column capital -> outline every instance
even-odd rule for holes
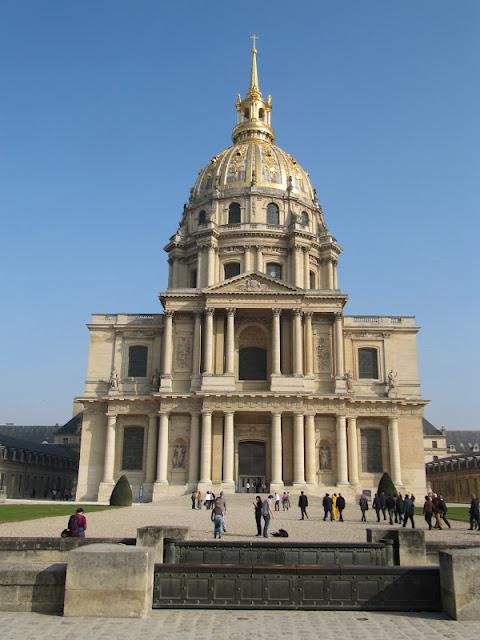
[[[352,421],[356,421],[358,417],[358,416],[349,415],[347,416],[346,416],[348,420]]]
[[[307,310],[309,311],[304,311],[303,313],[306,319],[311,320],[313,316],[313,311],[311,311]]]
[[[336,312],[334,313],[335,321],[341,321],[343,317],[343,316],[342,312]]]
[[[236,411],[230,410],[228,410],[223,412],[225,416],[234,416],[235,412]]]
[[[293,310],[295,315],[301,317],[303,313],[302,309],[300,308],[296,308],[294,309]]]
[[[197,310],[193,312],[195,319],[201,319],[203,312],[199,310]]]
[[[231,316],[232,315],[234,316],[236,312],[236,308],[232,307],[228,307],[229,308],[226,308],[227,313]]]
[[[282,413],[282,412],[277,411],[273,411],[272,413],[271,411],[271,416],[274,417],[280,417],[281,419]]]
[[[159,412],[152,412],[154,413],[149,413],[147,414],[149,418],[149,419],[156,418],[158,416]]]
[[[215,309],[210,307],[205,309],[205,314],[207,315],[211,315],[213,316]]]
[[[302,246],[301,248],[304,253],[309,253],[310,249],[310,247],[306,246]]]
[[[397,421],[399,420],[399,416],[397,415],[393,416],[391,416],[389,417],[389,421]]]
[[[213,412],[214,411],[208,410],[203,410],[203,408],[201,412],[202,416],[211,416]]]
[[[273,308],[272,311],[273,316],[280,316],[282,312],[282,309],[278,308]]]
[[[166,410],[159,410],[158,413],[159,416],[164,416],[169,417],[170,413],[170,411]]]
[[[107,418],[111,419],[112,418],[117,419],[118,414],[114,412],[108,412],[105,414]]]
[[[174,312],[173,310],[165,310],[164,313],[165,317],[168,318],[173,318]]]

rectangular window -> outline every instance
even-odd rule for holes
[[[144,431],[144,427],[126,427],[124,430],[123,444],[122,465],[122,470],[138,471],[142,470],[143,466]]]
[[[358,352],[359,378],[364,379],[378,379],[378,367],[377,350],[373,348],[360,348]]]
[[[432,441],[432,448],[438,448],[438,442],[436,441]]]
[[[374,473],[382,471],[382,458],[381,437],[381,433],[380,429],[374,429],[369,428],[365,429],[361,429],[361,447],[362,469],[363,472]]]
[[[147,369],[148,347],[140,345],[130,346],[129,351],[128,377],[146,377]]]

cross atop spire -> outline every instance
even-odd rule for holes
[[[258,93],[260,92],[259,88],[257,67],[256,56],[257,51],[256,48],[256,41],[259,37],[255,34],[249,37],[251,38],[253,43],[252,52],[252,56],[251,71],[249,93]]]
[[[250,38],[253,42],[253,49],[256,50],[256,40],[260,38],[254,33]]]

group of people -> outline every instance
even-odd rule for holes
[[[192,491],[191,497],[192,509],[201,509],[203,505],[208,510],[213,509],[216,499],[216,497],[213,491],[207,490],[203,498],[201,491]],[[220,494],[223,495],[223,493]]]
[[[380,514],[382,514],[385,522],[388,514],[390,525],[397,524],[406,527],[408,521],[410,520],[412,528],[415,528],[414,518],[415,504],[415,495],[405,494],[398,493],[394,496],[382,492],[375,493],[371,508],[376,512],[377,522],[380,522]],[[362,515],[361,521],[366,522],[366,512],[369,508],[368,503],[368,499],[363,493],[359,500],[359,504]]]
[[[329,518],[330,522],[331,521],[337,520],[344,523],[343,516],[343,512],[346,506],[346,502],[344,498],[340,492],[338,495],[335,493],[331,496],[327,492],[323,498],[322,503],[324,514],[323,521],[325,521]]]
[[[443,528],[441,523],[442,521],[446,524],[448,528],[452,528],[447,518],[447,511],[448,509],[445,501],[441,495],[440,496],[435,493],[424,496],[425,500],[423,507],[423,511],[424,517],[429,529],[432,530],[432,528],[439,529]],[[435,522],[434,526],[432,527],[433,518]]]

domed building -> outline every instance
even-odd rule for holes
[[[164,314],[95,314],[88,327],[92,336],[84,395],[76,399],[84,408],[77,500],[107,500],[119,475],[127,474],[135,494],[154,501],[163,494],[182,494],[195,489],[231,492],[305,489],[311,494],[340,491],[351,499],[364,490],[373,492],[383,471],[389,471],[397,488],[417,492],[425,491],[422,420],[425,402],[421,399],[416,356],[416,326],[414,317],[347,316],[342,313],[348,297],[339,287],[337,269],[341,248],[330,232],[307,171],[292,156],[277,146],[271,122],[272,100],[260,92],[255,47],[252,51],[250,84],[246,96],[236,100],[237,121],[232,133],[232,145],[209,160],[198,174],[177,231],[165,247],[169,263],[168,289],[160,295]]]

